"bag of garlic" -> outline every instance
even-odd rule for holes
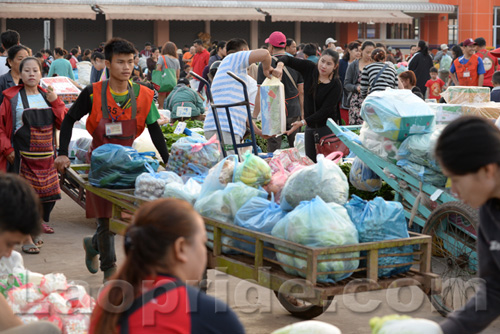
[[[155,172],[153,168],[146,164],[147,173],[143,173],[137,177],[135,184],[135,188],[134,195],[145,199],[154,200],[163,197],[166,185],[172,183],[179,183],[180,185],[184,185],[182,178],[174,172],[168,171]]]

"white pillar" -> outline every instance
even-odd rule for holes
[[[258,41],[258,21],[251,21],[250,24],[250,47],[253,51],[254,50],[259,48]]]
[[[54,33],[55,37],[54,40],[54,47],[59,47],[64,48],[64,20],[60,18],[59,19],[55,19],[55,29]]]
[[[296,21],[294,25],[294,39],[297,45],[301,43],[301,23],[300,21]]]
[[[109,39],[113,38],[113,20],[106,20],[106,40],[111,40]]]
[[[384,41],[387,40],[387,27],[386,23],[380,23],[380,26],[379,33],[380,34],[379,38]]]
[[[7,29],[7,25],[6,18],[2,18],[0,21],[0,32],[5,32]]]

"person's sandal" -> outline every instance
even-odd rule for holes
[[[44,241],[39,237],[33,237],[33,242],[36,247],[40,248],[44,245]]]
[[[95,274],[98,272],[99,266],[98,268],[99,264],[98,258],[99,252],[93,248],[92,243],[92,237],[87,237],[83,238],[83,247],[85,251],[85,263],[87,268],[90,273]]]
[[[22,251],[27,254],[38,254],[40,253],[40,249],[34,244],[24,244],[26,245],[22,245]]]
[[[105,283],[110,280],[111,277],[116,273],[117,269],[115,266],[104,271],[104,276],[103,283]]]
[[[44,223],[42,223],[43,231],[43,233],[48,234],[52,234],[54,233],[54,229],[48,225]]]

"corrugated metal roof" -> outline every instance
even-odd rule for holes
[[[183,0],[70,0],[0,0],[0,5],[2,2],[9,3],[43,3],[60,4],[91,5],[95,4],[102,5],[123,5],[146,6],[184,7],[225,8],[235,8],[290,9],[304,9],[325,10],[329,9],[338,10],[346,10],[401,11],[408,13],[454,13],[457,9],[452,5],[439,4],[424,2],[402,3],[374,2],[313,2],[307,1],[296,2],[274,1],[270,2],[264,1],[233,1]]]

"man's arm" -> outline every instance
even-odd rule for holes
[[[255,100],[253,114],[252,113],[253,118],[257,118],[260,113],[260,86],[258,86]]]
[[[148,128],[150,136],[155,147],[158,151],[164,163],[166,164],[168,163],[169,155],[164,136],[160,126],[157,122],[155,122],[151,124],[148,124]]]
[[[301,114],[301,119],[304,119],[304,84],[298,84],[297,89],[298,87],[299,99]]]
[[[479,87],[482,87],[483,86],[484,78],[484,74],[480,74],[482,75],[479,75],[478,84]]]
[[[265,76],[268,78],[271,72],[271,57],[268,51],[269,50],[259,49],[251,51],[249,58],[249,64],[260,62],[262,63],[263,71]]]

